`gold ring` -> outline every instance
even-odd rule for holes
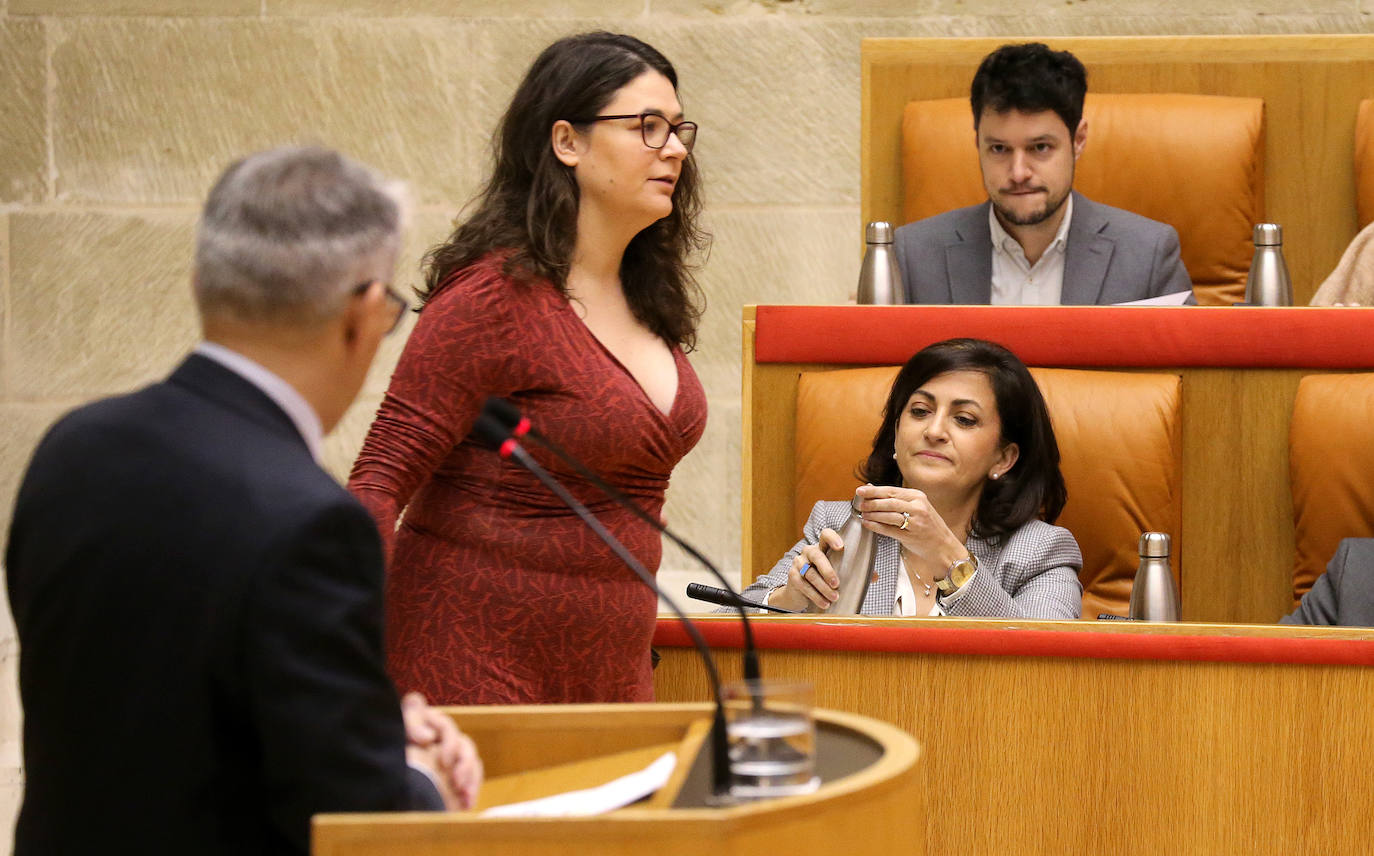
[[[910,520],[910,514],[907,512],[902,512],[903,521],[899,528],[899,530],[903,531],[907,530]]]

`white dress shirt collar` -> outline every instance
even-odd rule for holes
[[[1073,198],[1071,193],[1064,202],[1064,215],[1053,241],[1033,266],[1029,263],[1021,246],[1003,227],[990,204],[988,212],[992,246],[992,278],[991,301],[992,305],[1057,305],[1061,303],[1067,239],[1073,212]]]
[[[320,463],[323,441],[323,428],[319,417],[305,399],[287,382],[260,364],[224,346],[211,342],[201,342],[192,352],[212,360],[243,378],[264,393],[286,413],[304,440],[314,460]]]

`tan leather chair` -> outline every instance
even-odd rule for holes
[[[1300,382],[1294,402],[1289,442],[1289,461],[1295,532],[1294,603],[1301,599],[1324,570],[1342,538],[1374,536],[1374,374],[1347,374],[1343,375],[1307,375]]]
[[[1076,169],[1075,188],[1093,200],[1125,209],[1173,226],[1179,232],[1182,258],[1191,278],[1199,305],[1229,305],[1243,299],[1245,280],[1253,253],[1252,226],[1264,217],[1263,101],[1253,98],[1176,94],[1089,94],[1083,114],[1088,121],[1088,143]],[[971,112],[967,98],[909,102],[904,113],[902,133],[904,223],[986,200],[979,172]]]
[[[1163,531],[1172,535],[1174,557],[1181,555],[1181,379],[1178,375],[1031,368],[1049,407],[1061,453],[1061,465],[1068,491],[1068,502],[1058,522],[1075,534],[1083,554],[1083,617],[1095,619],[1100,612],[1126,615],[1138,558],[1136,548],[1141,531]],[[897,366],[801,373],[797,392],[795,521],[798,534],[815,501],[849,498],[860,483],[856,470],[869,453]],[[1176,578],[1182,571],[1176,557],[1173,564]]]

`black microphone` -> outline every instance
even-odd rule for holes
[[[778,613],[789,614],[798,614],[796,611],[753,601],[726,589],[716,588],[693,582],[686,585],[686,593],[689,598],[725,606],[755,608]]]
[[[512,437],[519,438],[528,436],[567,464],[604,494],[667,537],[710,571],[725,591],[735,598],[729,602],[696,597],[690,584],[687,590],[687,596],[735,608],[742,622],[744,639],[742,674],[746,680],[757,681],[761,675],[758,655],[745,605],[782,613],[791,611],[753,603],[745,599],[733,587],[715,565],[692,546],[679,537],[619,490],[607,483],[580,461],[534,429],[532,423],[510,401],[492,396],[485,402],[482,413],[504,426]]]
[[[714,795],[723,796],[728,792],[730,784],[730,768],[721,681],[709,648],[696,626],[671,599],[662,592],[653,577],[642,565],[600,522],[594,515],[528,454],[512,435],[510,430],[485,408],[473,427],[473,435],[481,443],[496,450],[502,457],[513,458],[537,478],[581,519],[644,584],[666,603],[683,624],[703,660],[715,699],[715,712],[710,736],[712,757],[712,787]]]

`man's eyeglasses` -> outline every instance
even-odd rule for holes
[[[395,317],[390,327],[387,331],[387,336],[395,332],[401,324],[409,305],[405,299],[389,284],[384,284],[386,300],[392,305],[395,312]],[[353,295],[358,296],[364,294],[376,281],[374,280],[358,284],[353,290]]]
[[[597,116],[574,122],[579,123],[610,120],[635,119],[640,120],[640,131],[644,143],[648,148],[661,149],[667,144],[670,135],[675,135],[689,154],[694,144],[698,127],[696,122],[685,121],[674,124],[660,114],[646,112],[639,114],[625,114]]]

